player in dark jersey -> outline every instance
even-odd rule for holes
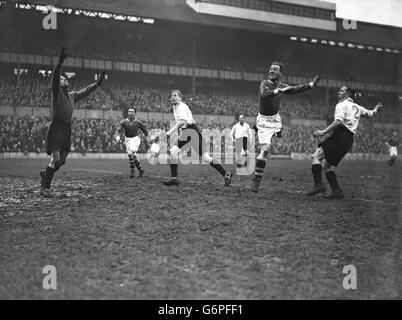
[[[135,175],[135,168],[136,166],[139,172],[139,177],[142,177],[144,173],[144,169],[141,167],[141,163],[137,158],[136,153],[138,150],[141,143],[141,140],[139,136],[139,129],[148,137],[148,132],[145,127],[140,121],[135,118],[136,112],[135,108],[130,107],[128,110],[128,118],[121,121],[120,126],[117,130],[116,139],[118,143],[121,139],[121,135],[124,131],[125,138],[126,152],[127,150],[131,170],[130,177],[132,179]]]
[[[62,46],[58,62],[53,71],[51,87],[52,95],[52,121],[49,128],[47,138],[47,152],[51,157],[50,161],[46,169],[40,171],[41,181],[41,194],[46,197],[52,197],[50,190],[51,183],[55,172],[66,162],[66,157],[70,151],[71,129],[71,122],[75,103],[89,95],[99,86],[101,85],[107,72],[103,72],[96,82],[79,91],[73,91],[69,92],[69,85],[67,77],[61,74],[62,65],[67,56],[66,50]]]
[[[252,192],[258,192],[266,164],[266,160],[268,156],[273,135],[281,137],[282,123],[279,111],[282,94],[295,94],[304,92],[315,87],[320,79],[317,75],[310,83],[293,86],[281,82],[281,77],[284,71],[284,64],[277,62],[273,62],[270,67],[269,72],[268,79],[261,82],[259,89],[259,113],[257,116],[256,123],[259,145],[261,150],[256,163],[255,173],[253,179]]]
[[[387,145],[389,148],[390,160],[389,158],[388,163],[391,167],[394,164],[398,156],[398,153],[397,146],[399,146],[398,138],[397,135],[397,131],[394,131],[391,137],[387,143]]]

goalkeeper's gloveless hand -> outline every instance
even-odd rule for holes
[[[97,86],[101,86],[104,80],[106,75],[106,71],[103,71],[99,78],[98,79],[96,83],[97,83]]]

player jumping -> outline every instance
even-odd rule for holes
[[[105,70],[96,82],[79,91],[73,91],[69,92],[69,84],[66,76],[61,74],[62,65],[67,56],[66,50],[62,46],[58,62],[53,71],[51,87],[52,95],[52,121],[49,128],[47,138],[47,152],[51,157],[50,161],[46,169],[40,171],[41,181],[41,194],[46,197],[52,197],[50,190],[51,184],[54,174],[61,166],[65,164],[67,155],[70,151],[71,133],[71,122],[75,103],[91,94],[97,87],[101,85],[106,75]]]
[[[115,137],[117,142],[120,142],[122,133],[124,130],[125,140],[125,144],[131,170],[130,173],[130,178],[133,178],[135,175],[135,168],[136,166],[139,172],[139,177],[142,177],[144,173],[144,169],[142,167],[140,162],[137,158],[136,154],[138,150],[141,143],[141,139],[138,135],[140,130],[148,137],[148,133],[145,127],[140,121],[135,118],[136,112],[135,108],[130,107],[128,110],[128,118],[121,121],[120,126],[117,130],[116,137]]]
[[[282,63],[274,62],[270,65],[268,80],[263,80],[260,85],[259,98],[259,114],[257,115],[256,124],[259,143],[261,151],[257,159],[254,177],[253,180],[252,191],[257,193],[259,189],[270,148],[272,138],[275,133],[280,138],[282,129],[282,123],[279,111],[282,94],[294,94],[304,92],[315,87],[319,81],[319,77],[317,75],[310,83],[293,86],[291,86],[281,82],[281,78],[284,71],[284,66]]]
[[[397,135],[397,131],[394,131],[391,137],[387,143],[387,145],[389,148],[390,159],[389,159],[388,163],[391,167],[394,164],[398,156],[398,153],[397,146],[399,146],[398,138]]]
[[[174,185],[178,185],[181,183],[178,179],[178,159],[179,153],[192,147],[197,151],[198,155],[206,161],[224,177],[225,182],[225,186],[229,186],[231,182],[231,173],[222,167],[223,166],[215,161],[206,150],[208,150],[206,141],[203,138],[200,130],[197,126],[194,120],[191,112],[189,108],[182,100],[182,93],[178,90],[172,90],[170,101],[173,107],[173,112],[176,123],[166,134],[169,138],[174,132],[179,131],[178,141],[172,145],[169,152],[171,179],[163,183],[169,186]],[[198,146],[196,141],[192,141],[191,137],[198,137]]]
[[[343,199],[344,195],[338,183],[334,169],[346,154],[352,147],[353,143],[353,138],[356,133],[361,116],[370,118],[382,108],[382,104],[378,103],[373,110],[368,110],[354,102],[356,92],[349,87],[343,86],[338,93],[338,103],[335,109],[334,120],[325,130],[318,130],[313,133],[314,137],[319,137],[331,132],[332,135],[319,144],[318,148],[312,156],[312,173],[314,181],[314,185],[313,190],[307,193],[309,197],[326,191],[326,187],[322,180],[322,167],[333,192],[325,198],[332,199]]]

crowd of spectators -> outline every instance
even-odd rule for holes
[[[0,152],[45,152],[47,132],[50,122],[50,118],[39,116],[0,116]],[[125,152],[124,145],[116,142],[115,137],[119,124],[119,120],[107,119],[73,119],[71,143],[71,151],[84,154],[98,152],[115,153]],[[284,125],[283,138],[274,138],[272,149],[273,154],[308,153],[314,152],[317,146],[317,140],[312,136],[312,132],[318,128],[296,125]],[[368,153],[379,154],[387,152],[386,144],[391,134],[391,130],[383,129],[363,129],[359,128],[352,151],[356,153]],[[210,129],[211,135],[216,138],[221,135],[223,130],[230,133],[230,128],[222,124],[208,124],[200,123],[201,129]],[[167,131],[170,125],[169,121],[152,121],[142,121],[151,133],[156,129]],[[142,142],[139,152],[146,152],[149,146],[149,140],[141,134]]]
[[[171,113],[170,98],[169,90],[156,87],[119,83],[111,83],[103,86],[86,98],[82,100],[75,107],[79,109],[122,110],[122,100],[142,112],[156,112]],[[258,113],[258,95],[253,93],[213,89],[207,90],[199,90],[193,97],[190,92],[183,91],[185,100],[194,114],[229,115],[244,114],[251,117]],[[21,77],[20,85],[0,79],[0,106],[15,106],[50,107],[51,103],[50,77],[37,76]],[[325,102],[321,96],[310,93],[301,95],[291,95],[283,97],[280,111],[283,116],[295,119],[304,119],[327,120],[333,116],[333,107],[328,109]],[[375,121],[379,122],[398,123],[402,122],[402,115],[395,106],[389,105],[383,100],[385,107],[376,117]],[[74,77],[70,82],[71,90],[80,89],[88,85],[90,81],[74,80]],[[372,101],[368,107],[373,107],[376,102]]]

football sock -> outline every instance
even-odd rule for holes
[[[171,177],[173,178],[177,178],[178,174],[178,164],[170,164]]]
[[[222,165],[218,163],[214,163],[214,161],[211,161],[210,164],[213,168],[219,172],[222,176],[225,176],[227,172],[228,171],[224,169]]]
[[[138,161],[137,159],[134,161],[135,165],[139,171],[142,171],[142,169],[140,161]]]
[[[134,170],[135,169],[134,158],[134,157],[130,155],[128,156],[129,158],[129,162],[131,170]]]
[[[256,179],[261,180],[263,176],[263,174],[266,164],[266,160],[257,159],[255,171],[255,177]]]
[[[326,173],[326,177],[331,187],[332,191],[340,190],[340,187],[337,180],[336,175],[334,171],[330,171]]]
[[[320,164],[315,164],[313,165],[312,166],[312,172],[315,186],[322,182],[322,165]]]
[[[46,169],[46,172],[44,182],[44,188],[48,189],[50,188],[53,177],[56,170],[55,169],[48,166]]]

